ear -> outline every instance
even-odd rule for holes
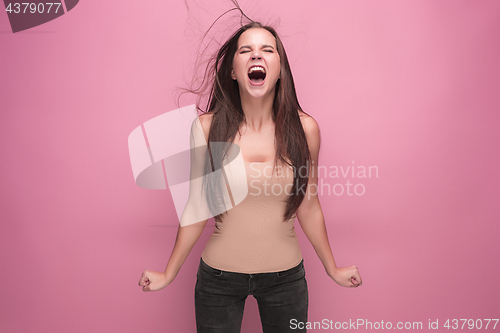
[[[234,80],[236,80],[236,77],[234,73],[234,69],[232,69],[231,72],[231,78]]]

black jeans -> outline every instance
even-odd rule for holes
[[[291,320],[295,318],[295,322],[306,322],[308,309],[308,291],[303,262],[293,268],[284,271],[269,273],[248,274],[218,270],[208,265],[201,259],[197,274],[197,280],[195,290],[195,302],[197,333],[213,332],[222,333],[240,333],[245,302],[248,295],[253,295],[257,301],[263,330],[264,333],[299,332],[306,332],[306,329],[291,329]]]

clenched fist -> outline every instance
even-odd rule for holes
[[[335,282],[341,286],[348,287],[358,287],[362,285],[362,281],[357,266],[349,266],[347,267],[338,267],[330,276]]]
[[[139,282],[139,286],[142,286],[143,291],[156,291],[164,288],[173,281],[167,278],[164,272],[159,272],[147,269],[142,273],[142,275]]]

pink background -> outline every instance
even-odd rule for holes
[[[499,216],[500,64],[500,2],[451,0],[375,1],[239,1],[244,11],[256,20],[277,22],[288,53],[301,106],[319,122],[322,133],[321,166],[378,165],[379,178],[351,179],[351,183],[364,183],[367,192],[361,196],[322,195],[321,200],[334,255],[339,266],[358,265],[364,284],[358,289],[341,288],[330,279],[296,221],[305,262],[310,295],[309,319],[341,321],[363,319],[375,322],[421,321],[426,329],[429,320],[466,319],[500,318]],[[7,332],[195,332],[194,287],[199,257],[214,225],[212,220],[171,286],[157,293],[143,293],[137,283],[143,269],[164,270],[176,235],[177,217],[168,191],[140,189],[133,181],[127,145],[128,134],[143,122],[175,108],[174,89],[190,78],[196,47],[192,42],[217,16],[231,7],[230,0],[190,2],[190,14],[181,1],[81,1],[71,12],[49,23],[12,35],[5,11],[0,14],[0,149],[1,153],[0,260],[0,331]],[[248,298],[242,332],[259,332],[260,325],[256,301]],[[323,179],[333,185],[347,179]],[[192,104],[193,99],[183,98],[182,105]]]

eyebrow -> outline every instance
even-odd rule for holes
[[[266,44],[262,45],[262,49],[263,48],[269,47],[273,49],[275,48],[271,45]],[[251,46],[247,45],[244,45],[240,47],[239,50],[243,48],[247,48],[251,49]]]

